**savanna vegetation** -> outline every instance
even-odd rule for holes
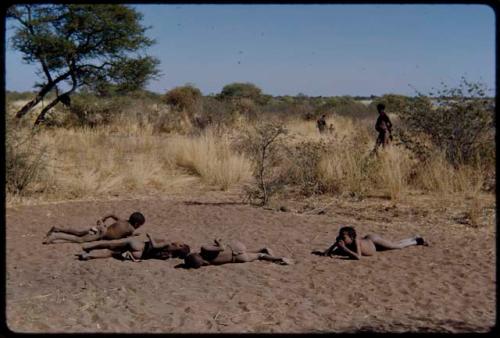
[[[10,16],[22,23],[14,41],[14,47],[26,53],[26,60],[41,64],[44,76],[39,91],[32,93],[6,92],[6,168],[7,203],[11,204],[35,201],[100,198],[169,192],[176,186],[195,180],[209,187],[222,190],[241,188],[242,199],[261,205],[269,204],[274,198],[307,198],[311,196],[336,196],[340,198],[361,199],[372,196],[398,201],[415,192],[436,196],[450,196],[478,201],[479,194],[495,192],[495,129],[494,100],[487,97],[484,86],[464,80],[457,89],[443,86],[434,93],[417,93],[412,97],[391,94],[365,98],[344,96],[312,97],[301,94],[294,96],[273,96],[263,93],[259,87],[250,83],[232,83],[224,86],[218,95],[205,95],[193,84],[177,87],[161,94],[149,92],[143,87],[157,72],[155,59],[150,57],[131,59],[125,51],[135,51],[152,44],[143,36],[145,29],[138,23],[141,16],[125,7],[108,6],[104,12],[85,5],[62,5],[11,10]],[[394,125],[394,141],[391,147],[374,154],[376,105],[384,102]],[[117,23],[115,29],[122,34],[118,42],[114,36],[102,35],[104,43],[97,52],[91,43],[97,43],[94,32],[116,15],[125,17],[124,25]],[[316,119],[323,114],[327,116],[330,132],[320,135],[316,127]],[[29,11],[37,16],[36,25],[22,22]],[[87,57],[102,58],[101,67],[84,63]],[[62,94],[58,83],[63,80],[71,82],[71,88]],[[32,34],[43,31],[41,44],[36,44],[40,36]],[[61,41],[61,33],[75,38]],[[477,213],[481,205],[474,206],[470,214]],[[84,30],[85,35],[73,33]]]

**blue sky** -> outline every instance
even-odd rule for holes
[[[162,76],[148,85],[148,89],[162,93],[176,86],[192,82],[206,94],[220,92],[223,86],[232,82],[253,82],[266,93],[274,95],[294,95],[301,93],[314,96],[353,95],[380,95],[386,93],[415,94],[414,88],[426,93],[443,82],[452,85],[457,84],[462,76],[472,81],[481,81],[494,91],[495,77],[495,15],[492,9],[483,5],[136,5],[136,9],[144,14],[143,24],[152,27],[146,34],[158,42],[147,51],[160,59]],[[32,90],[36,78],[35,67],[22,64],[20,55],[6,45],[6,88],[10,90]]]

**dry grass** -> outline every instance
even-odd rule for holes
[[[115,124],[93,128],[59,128],[42,130],[34,136],[34,143],[47,149],[44,176],[37,176],[26,196],[31,194],[33,198],[40,198],[54,200],[93,198],[122,194],[158,192],[165,192],[178,183],[178,179],[186,176],[186,171],[199,177],[203,182],[225,190],[242,180],[250,178],[250,163],[244,156],[233,151],[228,138],[208,132],[200,136],[192,136],[161,134],[154,134],[152,124],[143,123],[139,125],[130,122],[120,121],[120,129]],[[14,204],[23,201],[17,196],[9,196],[8,204]],[[29,133],[26,128],[23,133]]]
[[[121,194],[166,192],[185,181],[190,176],[208,185],[224,190],[251,179],[252,162],[243,154],[236,152],[232,146],[231,137],[237,138],[248,126],[248,120],[239,119],[230,133],[226,130],[216,132],[208,130],[198,135],[188,135],[192,127],[186,115],[179,117],[179,127],[186,132],[172,133],[159,133],[154,121],[149,120],[138,115],[121,116],[109,125],[92,128],[64,128],[42,129],[35,137],[35,143],[47,150],[46,173],[38,176],[26,195],[47,200],[94,198]],[[327,120],[334,125],[334,132],[319,135],[315,121],[291,120],[285,123],[289,133],[286,138],[286,144],[291,145],[304,141],[325,142],[328,147],[315,168],[305,165],[301,170],[314,170],[316,175],[305,175],[318,180],[323,192],[336,194],[363,195],[372,194],[385,196],[395,200],[402,198],[411,190],[422,190],[431,194],[468,198],[471,218],[479,217],[481,205],[476,201],[485,177],[479,168],[464,166],[454,168],[438,153],[425,163],[415,162],[405,148],[394,146],[382,151],[376,156],[370,155],[376,137],[372,120],[356,120],[335,115]],[[9,125],[20,133],[29,133],[29,124]],[[20,203],[20,197],[9,194],[7,198],[8,204]]]
[[[228,137],[224,135],[220,136],[216,136],[210,129],[198,136],[194,137],[175,136],[170,143],[170,151],[174,159],[176,164],[201,177],[203,181],[209,184],[219,186],[222,190],[226,190],[231,186],[239,182],[249,179],[251,176],[251,163],[243,154],[235,153],[231,148],[231,144]]]

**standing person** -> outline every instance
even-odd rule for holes
[[[326,119],[326,115],[322,115],[317,121],[317,127],[321,135],[326,129],[327,127]]]
[[[99,240],[111,240],[124,238],[132,235],[134,231],[145,223],[145,218],[143,214],[139,212],[135,212],[130,215],[128,220],[120,218],[112,214],[99,219],[96,226],[84,230],[80,230],[69,228],[60,228],[53,226],[46,235],[46,237],[43,244],[51,244],[55,241],[62,240],[62,241],[79,243],[88,242]],[[110,218],[115,221],[111,224],[107,225],[105,221]]]
[[[379,134],[377,139],[375,149],[377,149],[381,144],[383,148],[384,147],[389,144],[392,139],[392,124],[388,116],[385,112],[385,105],[381,103],[377,104],[377,108],[379,115],[376,122],[375,127],[376,130]]]

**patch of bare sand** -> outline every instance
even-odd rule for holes
[[[8,208],[7,213],[6,243],[7,247],[6,313],[8,327],[15,332],[348,332],[360,330],[400,332],[407,331],[456,332],[489,331],[495,323],[495,238],[493,226],[469,231],[462,225],[449,226],[445,220],[429,222],[421,214],[411,218],[402,208],[399,216],[382,208],[382,213],[392,215],[389,222],[381,216],[363,214],[363,204],[340,202],[330,206],[326,214],[313,215],[265,210],[237,203],[237,199],[215,198],[216,194],[207,193],[203,197],[77,202]],[[43,236],[52,225],[86,228],[104,214],[113,211],[124,217],[137,210],[143,211],[148,221],[140,231],[171,240],[185,241],[195,249],[216,237],[240,239],[250,248],[269,246],[279,255],[291,257],[297,263],[289,267],[265,262],[205,267],[197,270],[174,269],[180,260],[161,261],[123,262],[111,259],[80,262],[73,255],[81,250],[78,244],[41,245]],[[418,233],[431,240],[432,247],[412,247],[399,251],[383,252],[358,261],[319,257],[310,254],[311,250],[325,247],[335,239],[339,226],[345,224],[354,225],[360,234],[378,233],[394,240]]]

